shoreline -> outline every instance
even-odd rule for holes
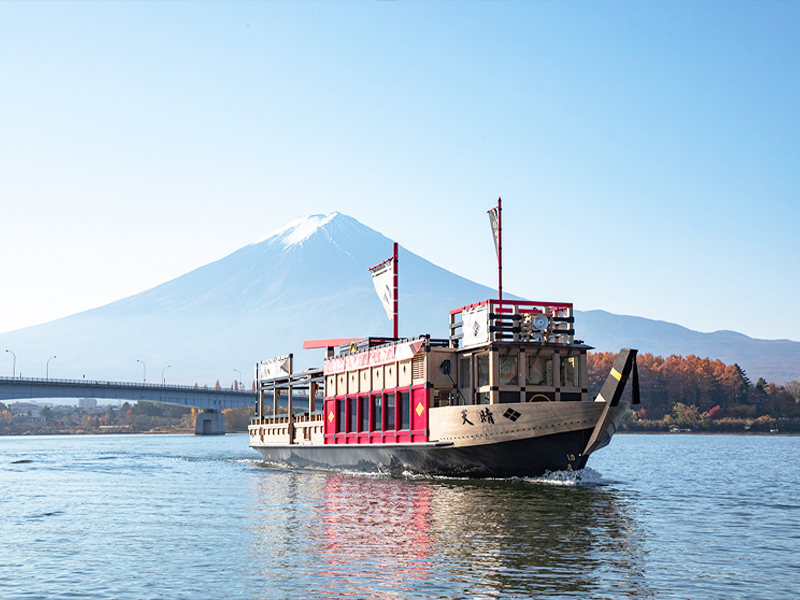
[[[0,437],[57,436],[112,435],[162,435],[167,434],[190,435],[197,435],[193,429],[181,428],[182,429],[170,430],[130,431],[96,432],[77,431],[71,432],[40,432],[0,433]],[[774,432],[746,431],[681,431],[677,432],[665,431],[625,431],[619,430],[614,435],[727,435],[750,436],[800,436],[800,432],[784,432],[780,431]],[[246,430],[226,431],[225,435],[247,434]]]

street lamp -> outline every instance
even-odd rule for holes
[[[171,365],[168,365],[162,369],[162,385],[166,384],[165,383],[164,372],[168,367],[169,369]]]
[[[57,358],[57,356],[53,356],[48,359],[46,363],[46,379],[49,379],[49,363],[51,359]]]
[[[146,383],[146,365],[144,361],[137,359],[136,362],[138,362],[142,363],[143,367],[143,382]]]
[[[239,374],[240,384],[240,388],[243,384],[242,377],[242,372],[237,369],[235,369],[233,370]]]
[[[17,377],[16,376],[15,366],[16,362],[16,355],[13,351],[6,349],[5,352],[7,353],[11,353],[13,356],[13,369],[12,374],[13,372],[13,378]]]

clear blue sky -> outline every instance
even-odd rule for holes
[[[500,194],[504,199],[505,290],[532,299],[573,301],[577,307],[662,319],[703,331],[733,329],[754,337],[800,339],[800,3],[792,2],[322,2],[131,2],[1,2],[0,17],[0,332],[40,323],[131,295],[222,257],[300,215],[338,211],[350,215],[441,266],[491,286],[497,281],[487,214]]]

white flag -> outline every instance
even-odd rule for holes
[[[500,250],[499,227],[499,209],[500,208],[496,207],[487,212],[489,216],[496,251],[499,262],[500,256]]]
[[[259,379],[263,380],[267,380],[285,376],[292,374],[292,355],[291,354],[264,360],[261,361],[260,366]]]
[[[489,341],[489,320],[488,305],[483,305],[475,308],[466,310],[462,312],[462,347],[466,348],[475,345],[483,344]]]
[[[389,320],[393,319],[394,308],[393,303],[393,259],[390,259],[370,269],[376,291],[383,305]]]

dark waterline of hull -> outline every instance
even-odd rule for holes
[[[349,471],[402,473],[407,471],[421,474],[465,477],[536,477],[548,472],[582,469],[585,465],[587,457],[580,455],[592,433],[592,428],[539,437],[471,446],[460,446],[428,444],[368,445],[292,445],[252,446],[262,454],[265,461],[281,463],[300,468],[340,469]]]

